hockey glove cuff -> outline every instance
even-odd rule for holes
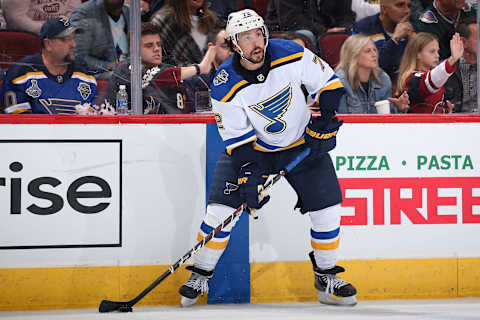
[[[267,179],[268,175],[262,173],[262,171],[257,163],[250,163],[241,167],[238,179],[239,190],[242,201],[247,203],[248,208],[255,210],[262,208],[269,200],[270,196],[263,191],[263,186]]]
[[[312,118],[307,126],[305,134],[305,138],[306,142],[310,147],[312,149],[312,153],[319,154],[323,154],[328,152],[332,150],[336,147],[336,136],[340,127],[343,123],[343,119],[339,121],[336,117],[332,117],[329,119],[321,117],[317,118]]]

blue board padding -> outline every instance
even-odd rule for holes
[[[219,261],[215,269],[214,275],[209,283],[209,290],[207,303],[235,303],[250,302],[250,275],[249,252],[249,223],[248,214],[244,211],[232,231],[228,246]],[[208,202],[209,189],[213,176],[217,160],[225,147],[215,124],[206,124],[207,128],[206,133],[206,198]]]

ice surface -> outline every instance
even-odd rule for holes
[[[202,305],[186,308],[168,306],[148,307],[134,307],[133,313],[113,313],[101,314],[94,309],[14,312],[0,312],[0,320],[6,320],[118,320],[160,320],[164,319],[173,320],[201,320],[205,319],[248,320],[264,319],[287,320],[319,319],[332,320],[348,320],[353,319],[358,320],[369,319],[408,320],[412,319],[433,320],[467,320],[480,319],[480,298],[461,298],[457,299],[411,300],[360,301],[356,307],[341,307],[327,306],[316,303],[282,303],[248,304],[226,304]]]

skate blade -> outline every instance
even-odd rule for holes
[[[356,297],[355,295],[347,297],[339,297],[332,294],[328,294],[324,292],[319,292],[318,295],[318,301],[323,304],[339,306],[355,306],[357,303]]]
[[[183,307],[190,307],[196,304],[196,303],[199,297],[192,299],[182,296],[180,306]]]

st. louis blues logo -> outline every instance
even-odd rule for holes
[[[224,193],[225,195],[229,195],[233,192],[237,190],[239,188],[237,184],[229,183],[231,182],[226,181],[225,184],[226,188],[224,189]]]
[[[292,96],[292,88],[290,83],[288,86],[282,89],[277,93],[273,96],[255,105],[249,106],[249,108],[269,121],[269,124],[266,125],[264,129],[265,132],[271,134],[278,134],[284,131],[286,127],[286,123],[280,119],[287,110],[290,105],[291,100]]]

